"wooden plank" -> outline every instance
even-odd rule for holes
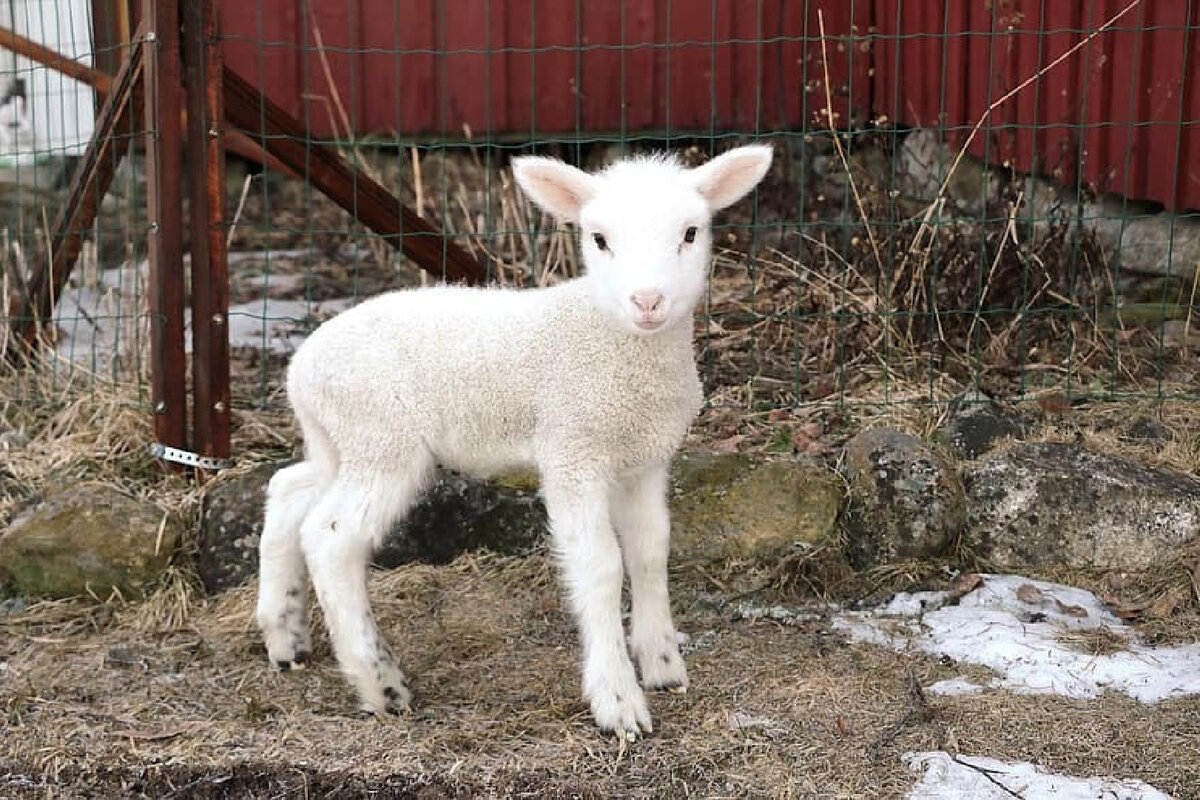
[[[97,122],[94,136],[85,151],[53,226],[49,268],[43,260],[38,262],[28,283],[29,295],[14,297],[8,312],[13,335],[9,341],[7,357],[11,360],[31,354],[39,330],[51,324],[55,299],[61,295],[80,251],[84,234],[90,229],[116,169],[129,147],[133,122],[141,113],[142,97],[143,51],[136,47],[115,76]]]
[[[244,128],[257,128],[261,124],[266,150],[290,168],[307,176],[312,185],[435,277],[452,282],[483,283],[487,273],[482,265],[430,223],[420,217],[369,176],[348,164],[334,149],[312,142],[303,126],[233,71],[224,69],[226,117],[231,124]]]
[[[230,375],[228,329],[228,269],[226,253],[224,199],[225,178],[221,126],[224,117],[222,67],[215,0],[183,0],[183,52],[188,118],[187,136],[190,206],[193,410],[192,450],[198,454],[227,459],[230,446]]]
[[[148,234],[151,367],[151,394],[157,443],[186,450],[186,374],[183,315],[185,304],[182,253],[182,173],[181,88],[182,84],[178,8],[175,0],[145,0],[143,17],[147,24],[145,87],[145,136],[149,230]]]

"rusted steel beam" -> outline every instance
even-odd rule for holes
[[[81,249],[83,237],[92,225],[118,165],[128,150],[142,106],[143,51],[135,48],[115,76],[97,122],[95,132],[73,177],[65,202],[58,212],[52,230],[49,265],[44,261],[38,262],[28,283],[28,296],[14,298],[8,311],[13,335],[9,340],[8,358],[12,360],[32,353],[38,330],[52,323],[54,302],[62,293]]]
[[[183,57],[187,104],[187,138],[190,208],[193,416],[192,451],[204,456],[228,458],[230,447],[230,373],[228,327],[228,274],[224,222],[225,173],[222,146],[223,97],[222,62],[219,45],[216,3],[212,0],[183,0]]]
[[[148,28],[145,40],[145,138],[149,229],[148,233],[151,370],[151,394],[157,443],[187,450],[186,370],[184,336],[184,314],[185,302],[182,241],[183,229],[182,133],[180,124],[182,85],[178,0],[144,0],[143,18]]]
[[[245,131],[263,136],[262,146],[295,172],[306,175],[311,184],[438,279],[482,285],[486,278],[485,267],[458,245],[445,239],[443,233],[403,204],[384,187],[348,163],[332,148],[314,142],[303,125],[232,70],[225,68],[225,111],[229,122]]]

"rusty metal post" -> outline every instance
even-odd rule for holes
[[[145,43],[145,83],[146,157],[149,229],[148,233],[151,366],[151,387],[156,439],[162,445],[186,450],[186,371],[184,337],[184,280],[182,258],[182,162],[180,33],[177,0],[144,0],[143,14],[148,30]]]
[[[228,335],[228,271],[226,253],[224,199],[225,182],[222,128],[223,116],[223,69],[218,38],[217,3],[212,0],[182,0],[184,73],[187,96],[187,160],[190,203],[193,417],[192,450],[200,455],[224,459],[230,455],[230,373]]]

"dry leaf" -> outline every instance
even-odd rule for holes
[[[964,596],[970,593],[983,584],[983,580],[982,576],[976,573],[964,573],[958,577],[952,586],[949,593],[949,601],[956,602]]]
[[[1140,617],[1147,607],[1147,604],[1134,604],[1126,603],[1119,599],[1116,595],[1110,594],[1104,594],[1101,599],[1104,604],[1117,616],[1125,620],[1132,620]]]
[[[1047,414],[1058,415],[1064,414],[1069,411],[1071,407],[1064,395],[1057,393],[1039,398],[1037,401],[1038,406]]]
[[[791,415],[791,409],[781,408],[770,411],[767,416],[768,423],[778,423],[790,419]]]
[[[1059,612],[1075,618],[1085,618],[1089,615],[1086,609],[1077,605],[1069,605],[1064,603],[1056,598],[1053,598]]]
[[[797,430],[802,433],[810,439],[817,439],[824,433],[823,426],[817,422],[810,422],[799,426]]]
[[[807,443],[801,452],[807,455],[817,456],[826,454],[831,451],[831,447],[824,442],[816,441]]]
[[[736,434],[725,439],[715,442],[710,446],[712,450],[722,453],[737,453],[739,444],[746,438],[743,434]]]
[[[1032,605],[1042,605],[1045,601],[1045,597],[1042,591],[1031,584],[1022,584],[1017,590],[1016,595],[1017,599],[1021,602]]]
[[[1148,615],[1156,619],[1165,619],[1170,617],[1173,613],[1178,605],[1179,599],[1175,592],[1168,592],[1155,601],[1149,608]]]

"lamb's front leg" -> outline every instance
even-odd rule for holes
[[[688,682],[685,664],[680,654],[670,607],[667,572],[670,526],[667,502],[668,478],[666,465],[654,467],[623,481],[614,488],[612,503],[615,525],[619,535],[631,586],[632,612],[631,646],[641,672],[643,686],[648,689],[686,690]]]
[[[620,548],[609,519],[608,484],[599,480],[582,480],[543,474],[544,495],[555,546],[558,552],[571,602],[579,627],[584,656],[582,687],[598,727],[630,739],[652,731],[652,722],[647,705],[626,648],[620,611],[623,574]]]

